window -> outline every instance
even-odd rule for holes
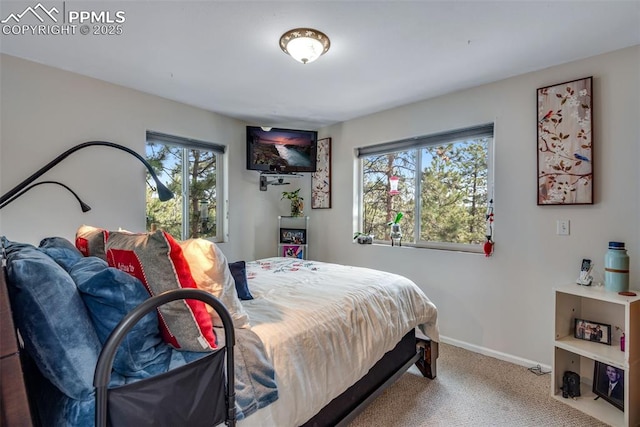
[[[481,252],[487,233],[486,217],[489,201],[492,197],[492,178],[490,161],[493,148],[493,123],[480,126],[360,148],[357,152],[361,169],[361,202],[359,217],[362,232],[372,234],[377,241],[390,241],[391,227],[387,224],[393,221],[399,212],[405,214],[400,221],[403,245]],[[393,176],[398,177],[398,193],[390,195],[390,180]]]
[[[215,241],[222,241],[223,208],[223,181],[222,169],[225,146],[148,131],[146,139],[146,158],[156,171],[160,179],[175,194],[174,198],[166,202],[161,202],[153,189],[147,188],[146,203],[146,216],[147,230],[162,229],[182,240],[190,238],[209,238]],[[153,183],[148,174],[147,181]]]

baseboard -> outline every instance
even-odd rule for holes
[[[551,366],[534,361],[522,358],[483,347],[440,335],[440,342],[465,349],[474,352],[498,359],[529,368],[539,366],[544,373],[551,371]]]

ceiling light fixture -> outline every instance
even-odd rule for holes
[[[281,36],[279,44],[282,50],[297,61],[306,64],[314,61],[329,50],[330,46],[330,40],[325,34],[317,30],[309,28],[297,28],[288,31]]]
[[[271,131],[272,127],[268,126],[261,126],[261,129],[266,132],[267,132]]]

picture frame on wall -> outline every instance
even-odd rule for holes
[[[312,197],[311,204],[312,209],[324,209],[331,208],[331,138],[318,139],[317,148],[317,155],[316,172],[311,174]]]
[[[592,77],[583,78],[537,89],[537,172],[538,176],[537,205],[581,205],[594,203],[593,180],[593,128],[592,105]]]
[[[575,338],[602,344],[611,345],[612,341],[611,337],[612,333],[612,329],[611,325],[591,321],[578,318],[574,319],[574,336]]]
[[[624,411],[624,370],[620,368],[598,361],[594,361],[594,371],[592,391],[597,396],[607,401],[620,410]]]

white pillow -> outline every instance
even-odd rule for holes
[[[198,238],[179,242],[185,258],[189,264],[192,276],[198,288],[208,292],[220,299],[230,313],[236,328],[250,328],[249,318],[238,297],[235,287],[235,283],[230,271],[226,257],[215,243],[207,240]],[[207,305],[207,309],[211,315],[215,326],[221,327],[222,323],[219,317],[211,307]]]

